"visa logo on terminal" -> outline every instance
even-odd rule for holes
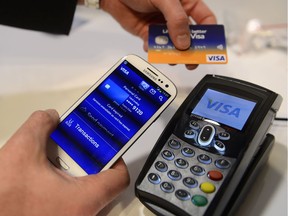
[[[207,90],[192,111],[192,115],[193,114],[221,123],[239,130],[241,130],[244,126],[255,106],[256,102],[248,100],[235,96],[211,89],[207,89]]]
[[[236,116],[234,117],[239,118],[241,109],[237,107],[233,107],[232,105],[221,103],[223,102],[215,101],[215,102],[211,99],[208,100],[207,108],[209,109],[213,109],[214,111],[218,111],[218,112],[232,116]]]

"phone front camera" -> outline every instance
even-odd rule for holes
[[[170,86],[167,84],[164,86],[167,88]]]

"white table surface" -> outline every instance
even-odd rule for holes
[[[126,32],[108,15],[100,11],[95,11],[78,6],[70,36],[57,36],[44,33],[18,29],[0,25],[0,147],[33,111],[38,109],[55,108],[62,113],[103,73],[113,64],[124,55],[134,53],[146,59],[147,55],[142,49],[142,40]],[[266,48],[258,50],[251,49],[241,53],[236,52],[235,44],[228,47],[229,64],[225,65],[200,65],[195,71],[187,71],[183,65],[172,66],[166,65],[155,65],[174,81],[179,91],[177,98],[161,116],[144,134],[124,156],[131,176],[131,185],[114,201],[102,211],[99,215],[153,215],[134,196],[134,183],[148,155],[164,127],[187,95],[205,74],[217,74],[234,77],[255,83],[270,89],[282,95],[283,101],[277,117],[287,117],[287,50]],[[267,164],[257,178],[247,197],[238,211],[238,215],[281,215],[287,215],[287,122],[273,122],[270,132],[276,137],[276,141]],[[265,3],[259,0],[235,2],[224,0],[217,1],[208,0],[206,1],[217,15],[219,23],[224,23],[227,33],[243,34],[243,28],[250,19],[258,18],[263,24],[272,24],[287,23],[287,1],[283,0],[270,1]]]

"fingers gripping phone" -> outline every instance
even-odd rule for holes
[[[281,96],[269,90],[254,84],[228,77],[212,75],[206,75],[188,96],[172,118],[156,143],[136,181],[135,186],[136,195],[147,208],[158,215],[204,216],[219,215],[228,215],[232,198],[239,196],[243,179],[247,179],[251,173],[250,167],[255,167],[254,160],[262,157],[263,147],[273,141],[267,132],[282,101]]]
[[[155,68],[139,57],[134,55],[128,55],[120,60],[102,77],[72,106],[68,109],[60,119],[60,123],[55,131],[51,134],[48,147],[48,159],[55,165],[65,171],[74,176],[80,176],[90,174],[94,174],[109,168],[139,137],[156,119],[173,100],[176,96],[177,92],[175,85],[165,76]]]

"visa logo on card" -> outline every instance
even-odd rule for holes
[[[151,63],[157,63],[180,64],[225,64],[228,62],[227,55],[225,35],[224,26],[222,25],[190,25],[190,32],[191,44],[189,49],[184,51],[177,50],[173,44],[169,36],[167,26],[163,24],[154,24],[149,26],[149,36],[148,61]]]

